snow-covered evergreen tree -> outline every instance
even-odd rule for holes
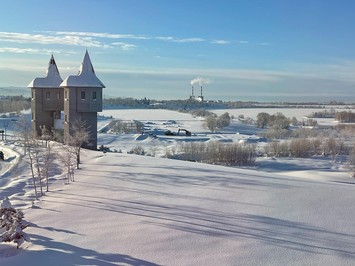
[[[29,241],[29,238],[25,232],[22,231],[29,225],[23,220],[24,216],[22,211],[14,209],[11,204],[8,198],[6,196],[1,203],[0,210],[0,242],[13,242],[17,244],[17,249],[25,241]]]

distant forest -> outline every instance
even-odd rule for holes
[[[204,109],[243,108],[280,108],[284,107],[293,108],[324,108],[330,105],[355,105],[355,104],[347,104],[343,102],[332,101],[327,103],[303,102],[304,103],[282,102],[259,102],[249,101],[245,102],[241,101],[206,101],[200,102],[196,100],[191,99],[179,100],[158,100],[143,98],[144,99],[124,98],[119,97],[115,98],[107,98],[103,100],[105,109],[122,108],[150,108],[178,110]]]
[[[115,98],[107,98],[103,99],[104,109],[127,108],[140,108],[159,109],[182,110],[211,109],[247,108],[280,108],[284,107],[293,108],[324,108],[330,105],[355,105],[355,103],[351,104],[348,104],[341,102],[332,101],[328,103],[314,103],[310,102],[304,103],[276,102],[256,102],[250,101],[246,102],[238,101],[206,101],[200,102],[194,99],[176,100],[158,100],[143,98],[144,99],[126,98],[119,97]],[[28,109],[31,107],[31,98],[26,97],[22,96],[0,96],[0,113],[20,112],[20,111]],[[353,121],[353,115],[349,119],[349,115],[344,113],[339,120]],[[335,117],[335,113],[331,115]]]
[[[31,100],[30,98],[26,98],[22,96],[11,96],[1,97],[0,95],[0,113],[4,113],[19,112],[23,110],[29,109],[31,106]]]

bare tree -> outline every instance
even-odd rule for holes
[[[75,147],[68,145],[64,145],[63,148],[63,150],[59,157],[64,166],[67,170],[67,183],[69,184],[70,181],[74,182],[74,174],[73,170],[74,166],[76,163],[76,154]]]
[[[210,130],[212,131],[210,132],[215,132],[217,128],[217,119],[215,115],[210,115],[205,118],[204,127]]]
[[[231,118],[228,112],[223,113],[225,114],[220,115],[217,119],[217,128],[221,128],[219,129],[229,126],[231,122]]]
[[[35,194],[35,198],[38,199],[37,187],[36,176],[36,162],[35,155],[37,152],[37,143],[34,139],[32,142],[32,145],[28,145],[28,154],[30,162],[30,167],[32,176],[32,180]]]
[[[20,141],[22,142],[24,149],[24,154],[26,157],[28,145],[33,136],[30,121],[28,121],[25,115],[21,115],[18,121],[16,122],[15,127],[18,136]]]
[[[71,126],[72,135],[70,136],[68,144],[74,148],[72,151],[75,155],[76,159],[76,163],[77,169],[79,169],[80,159],[80,152],[83,145],[89,141],[90,137],[90,133],[89,128],[87,121],[80,119],[78,119],[73,122]]]
[[[290,125],[290,119],[288,119],[285,115],[280,112],[277,112],[269,117],[268,121],[268,125],[271,127],[281,129],[288,129]]]
[[[258,112],[257,119],[256,123],[257,127],[261,128],[265,128],[268,124],[269,122],[270,114],[263,112],[259,113]]]
[[[49,129],[47,129],[45,125],[41,126],[40,125],[41,131],[41,137],[42,141],[45,141],[45,145],[47,148],[48,141],[52,139],[53,138],[52,133]]]
[[[43,163],[43,167],[41,171],[42,173],[43,178],[46,180],[46,192],[50,191],[49,190],[49,171],[53,164],[57,155],[56,154],[54,151],[54,142],[48,142],[47,140],[46,145],[46,146],[43,153],[42,154]]]
[[[38,186],[40,190],[40,196],[44,195],[43,191],[44,183],[45,180],[46,192],[50,191],[49,190],[49,171],[53,164],[55,160],[56,155],[53,148],[54,146],[54,142],[48,142],[46,146],[47,147],[43,147],[41,142],[37,139],[33,138],[29,141],[27,149],[28,149],[28,154],[32,177],[34,189],[35,189],[36,200],[38,196],[37,191]]]
[[[349,155],[349,164],[352,171],[352,177],[355,178],[355,143],[353,143],[352,147],[353,145],[353,147]]]
[[[29,156],[30,160],[30,167],[32,176],[32,180],[35,194],[35,198],[38,199],[37,188],[37,186],[35,178],[35,174],[33,164],[34,164],[33,161],[33,157]]]

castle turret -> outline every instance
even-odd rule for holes
[[[31,88],[31,92],[32,130],[40,136],[44,129],[51,131],[54,126],[54,119],[60,119],[60,115],[63,108],[63,89],[59,87],[62,82],[55,60],[52,54],[45,77],[38,77],[31,81],[28,87]]]
[[[72,137],[72,127],[73,123],[80,120],[85,121],[89,131],[90,135],[89,143],[85,144],[85,148],[97,149],[97,112],[102,112],[102,89],[105,88],[104,84],[97,78],[89,56],[88,51],[86,51],[79,73],[76,76],[72,75],[65,79],[60,85],[64,90],[64,139],[65,143],[68,143],[71,135]]]

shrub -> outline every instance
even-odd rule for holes
[[[337,151],[337,144],[335,138],[327,138],[323,143],[322,148],[323,146],[323,154],[327,156],[329,155],[334,156],[336,155]]]
[[[318,125],[318,124],[317,120],[310,118],[306,119],[308,120],[302,120],[302,124],[303,126],[307,126],[314,127]]]
[[[345,111],[337,112],[336,115],[335,119],[340,122],[346,123],[350,123],[355,122],[355,113],[351,113],[353,112],[350,110],[349,111]]]
[[[313,128],[300,128],[296,129],[291,132],[291,136],[295,138],[312,138],[317,137],[319,136],[319,132],[317,132],[317,130]]]
[[[290,152],[291,157],[306,158],[310,157],[311,153],[310,148],[311,146],[309,141],[307,140],[309,139],[293,139],[290,142],[290,147],[289,145]]]
[[[24,216],[23,212],[19,210],[14,209],[11,204],[8,198],[6,198],[1,202],[0,213],[0,232],[3,232],[0,236],[0,242],[13,242],[17,244],[17,249],[25,241],[29,241],[29,237],[27,235],[23,230],[28,226],[23,220]]]
[[[273,157],[288,157],[290,153],[289,150],[288,142],[284,141],[282,142],[278,142],[274,141],[265,145],[264,149],[264,153],[268,156]]]
[[[326,156],[345,155],[349,154],[349,147],[345,143],[334,138],[328,138],[321,140],[317,138],[309,139],[311,138],[294,138],[296,139],[287,140],[280,142],[274,141],[269,143],[264,146],[264,151],[265,155],[269,156],[282,157],[288,157],[307,158],[316,155],[322,154]]]
[[[252,144],[240,144],[236,143],[232,144],[228,144],[217,142],[210,142],[206,144],[204,143],[188,143],[182,144],[181,149],[182,154],[181,157],[184,160],[202,162],[212,164],[224,165],[229,166],[249,166],[255,164],[256,150],[256,146]]]
[[[145,151],[144,151],[143,147],[138,145],[138,146],[133,147],[130,151],[126,152],[129,154],[144,155],[145,155]]]
[[[286,129],[276,128],[271,128],[261,133],[260,135],[266,138],[271,139],[284,139],[289,137],[291,133],[292,132]]]

